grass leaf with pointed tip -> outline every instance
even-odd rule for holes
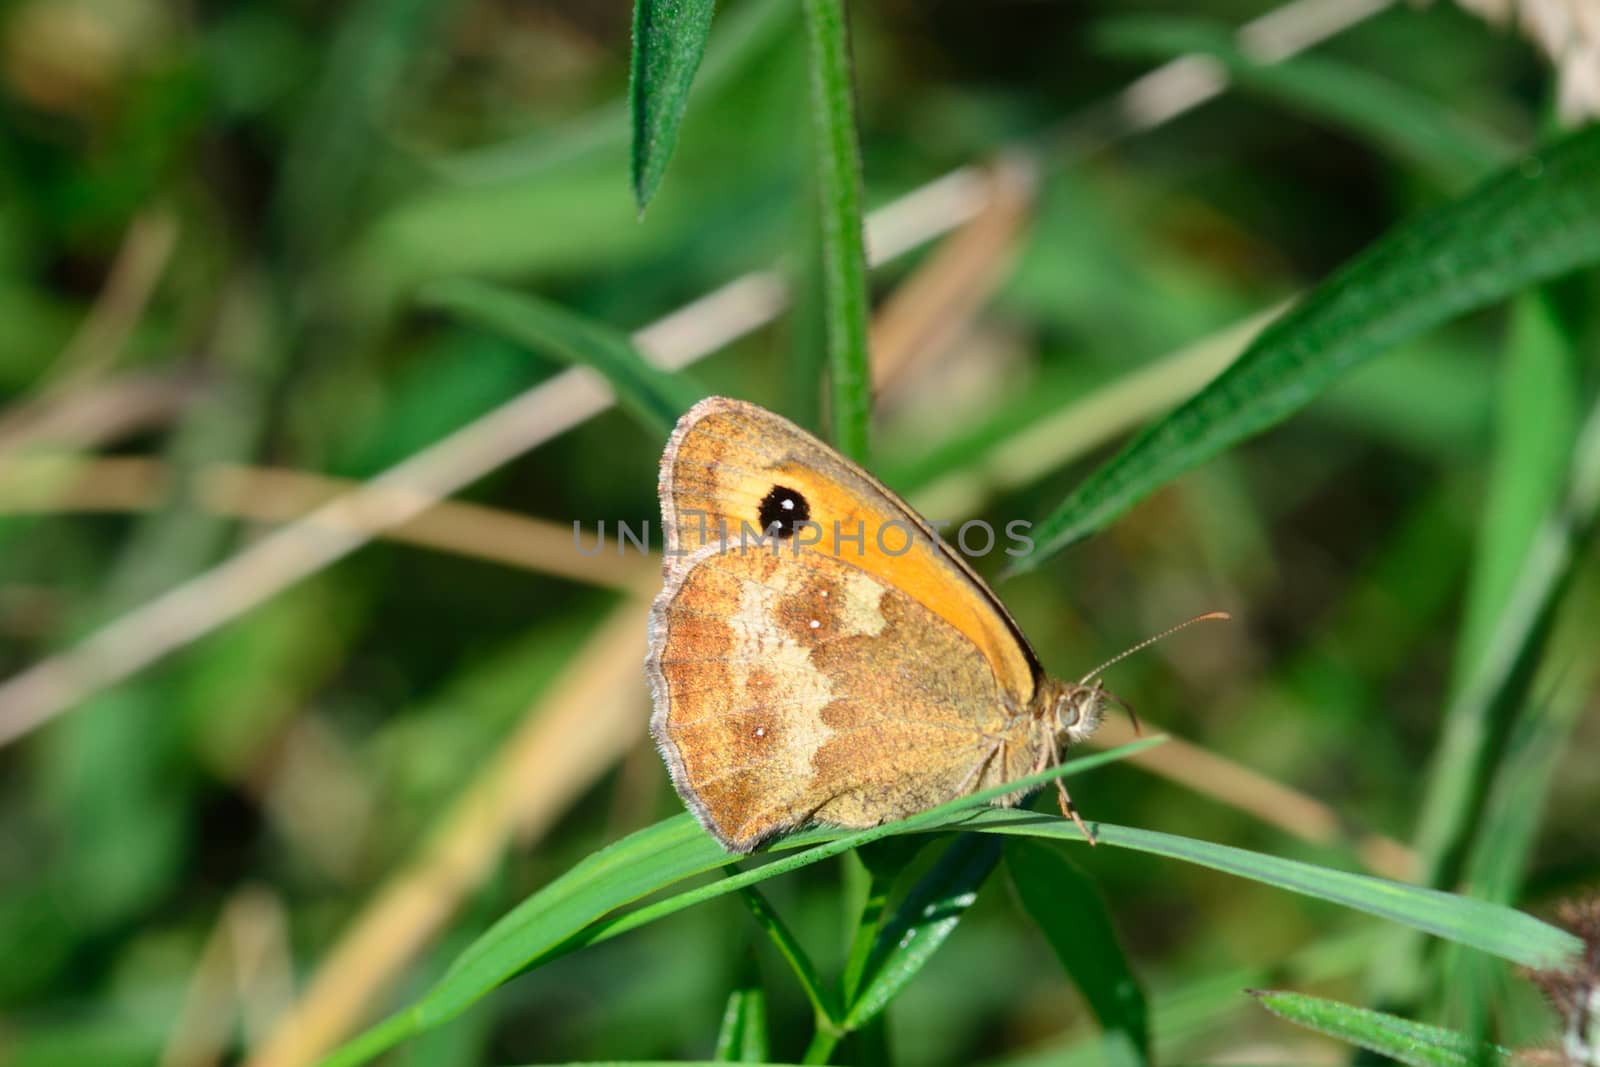
[[[1275,1015],[1414,1067],[1483,1067],[1510,1062],[1510,1050],[1490,1045],[1481,1045],[1456,1031],[1411,1021],[1397,1016],[1324,999],[1290,992],[1266,991],[1252,993],[1264,1008]]]
[[[635,0],[630,88],[633,134],[632,177],[635,199],[642,213],[660,184],[677,139],[678,129],[686,109],[690,89],[704,52],[715,8],[714,0]]]

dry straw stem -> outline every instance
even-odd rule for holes
[[[116,683],[243,614],[294,583],[353,552],[383,531],[411,520],[433,501],[448,496],[507,462],[608,408],[615,401],[610,387],[585,367],[560,373],[397,465],[360,489],[330,502],[305,520],[276,531],[213,568],[100,628],[74,647],[0,684],[0,744],[16,739],[100,689]],[[772,320],[787,302],[783,284],[774,272],[757,272],[734,281],[637,333],[634,340],[648,356],[666,368],[682,367]],[[986,202],[982,174],[963,167],[872,213],[866,224],[869,257],[874,266],[967,222]],[[1391,0],[1295,0],[1243,26],[1240,34],[1264,55],[1281,59],[1310,47],[1389,6]],[[1163,92],[1159,115],[1129,122],[1130,104],[1149,80],[1186,63],[1187,57],[1166,64],[1112,98],[1124,123],[1087,147],[1106,144],[1186,112],[1216,95],[1204,86],[1178,86]],[[408,491],[404,507],[378,499],[394,487]]]
[[[96,381],[88,381],[45,393],[0,415],[0,474],[12,460],[6,454],[41,447],[93,448],[169,422],[204,392],[199,382],[168,376],[132,374]]]
[[[644,680],[637,666],[644,659],[647,603],[633,598],[614,611],[547,696],[530,709],[495,759],[437,823],[416,861],[394,878],[352,922],[314,974],[304,996],[247,1061],[247,1067],[295,1067],[312,1062],[366,1018],[382,993],[451,918],[463,897],[479,885],[514,836],[525,840],[539,835],[642,735],[647,716]]]
[[[286,916],[280,899],[271,890],[249,885],[231,895],[203,946],[176,1022],[161,1055],[160,1067],[210,1067],[221,1062],[232,1039],[232,1023],[240,1017],[247,1040],[259,1039],[288,1006],[292,990]]]
[[[48,393],[69,389],[102,376],[117,361],[132,330],[141,319],[176,247],[179,231],[176,216],[167,209],[147,210],[134,218],[107,275],[107,279],[85,319],[48,374],[44,387]]]
[[[989,195],[983,209],[950,237],[886,299],[873,318],[869,338],[874,392],[883,394],[913,371],[916,361],[933,359],[962,333],[1007,274],[1033,199],[1036,177],[1033,165],[1021,156],[1001,160],[988,170]]]
[[[659,579],[659,561],[649,555],[619,559],[614,552],[586,557],[575,550],[573,528],[478,505],[451,501],[430,501],[410,520],[380,532],[385,539],[557,576],[599,587],[634,593],[651,588]],[[142,511],[161,505],[173,492],[171,471],[162,461],[140,458],[81,459],[66,457],[37,457],[0,464],[0,513],[81,511],[92,512]],[[312,521],[337,521],[341,516],[318,508],[353,491],[358,483],[292,470],[217,464],[197,471],[191,493],[196,506],[224,516],[269,523],[296,522],[314,514]],[[415,501],[378,498],[381,507],[410,508]],[[405,497],[406,490],[393,489],[388,494]],[[594,536],[585,534],[584,545],[593,544]]]

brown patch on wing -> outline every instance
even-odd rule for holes
[[[766,550],[720,552],[713,545],[698,552],[656,603],[650,663],[658,704],[651,728],[680,792],[701,821],[728,847],[743,852],[771,835],[815,819],[858,828],[900,817],[1030,770],[1037,751],[1024,708],[1001,688],[982,653],[960,632],[907,595],[845,561],[814,553],[772,555]]]

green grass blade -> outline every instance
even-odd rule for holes
[[[1561,966],[1582,948],[1578,937],[1514,909],[1453,894],[1159,832],[1095,822],[1098,843],[1177,859],[1347,907],[1474,947],[1528,967],[1543,969]],[[992,810],[975,812],[951,821],[950,826],[996,833],[1082,841],[1081,834],[1069,820],[1053,815]]]
[[[1535,283],[1600,260],[1600,198],[1593,193],[1600,176],[1600,126],[1576,132],[1497,175],[1466,196],[1392,232],[1314,291],[1307,300],[1269,327],[1231,367],[1090,476],[1034,532],[1037,548],[1012,568],[1025,571],[1105,525],[1160,486],[1220,452],[1276,424],[1306,405],[1352,368],[1383,351],[1461,313],[1490,304]]]
[[[1006,793],[1037,788],[1064,775],[1078,774],[1131,756],[1165,739],[1156,737],[1069,761],[1064,765],[962,798],[903,820],[861,831],[845,832],[834,829],[820,828],[791,835],[774,845],[775,849],[805,849],[797,855],[785,856],[753,870],[661,900],[621,916],[605,920],[574,937],[570,948],[605,940],[748,884],[752,884],[897,835],[964,828],[964,816]]]
[[[872,961],[895,885],[904,871],[928,842],[924,837],[896,837],[874,842],[851,853],[866,877],[840,980],[841,1000],[847,1004],[855,999]]]
[[[802,0],[810,48],[812,106],[821,214],[827,334],[831,383],[833,442],[844,454],[864,463],[867,459],[871,389],[867,335],[869,311],[863,224],[862,170],[856,124],[848,29],[843,0]]]
[[[749,884],[738,889],[738,894],[752,916],[790,967],[799,982],[819,1021],[835,1025],[841,1014],[833,996],[807,953],[782,918],[760,890]],[[732,877],[737,877],[740,873],[735,866],[726,868]]]
[[[1541,647],[1552,608],[1565,588],[1574,563],[1600,517],[1600,406],[1594,406],[1578,436],[1562,499],[1551,508],[1530,542],[1506,600],[1467,679],[1448,709],[1419,822],[1417,848],[1425,866],[1423,881],[1436,885],[1451,881],[1472,830],[1491,768],[1489,759],[1495,736],[1495,712],[1527,675],[1527,669]]]
[[[717,1062],[758,1063],[767,1060],[769,1047],[766,1012],[766,999],[754,957],[746,956],[737,987],[729,994],[713,1055]]]
[[[1207,56],[1225,68],[1231,86],[1280,103],[1290,109],[1343,128],[1422,168],[1445,188],[1458,188],[1508,161],[1515,152],[1512,144],[1492,131],[1464,120],[1437,102],[1363,68],[1310,54],[1268,63],[1252,58],[1237,44],[1237,36],[1228,26],[1198,17],[1128,16],[1109,20],[1096,28],[1097,41],[1113,53],[1144,58],[1167,59],[1194,54]]]
[[[392,1016],[321,1060],[322,1067],[355,1067],[404,1039],[448,1021],[513,975],[568,951],[604,940],[697,904],[893,835],[937,829],[959,813],[978,807],[1019,788],[1030,788],[1131,756],[1162,740],[1153,738],[1067,762],[1064,766],[967,796],[901,821],[851,833],[822,829],[794,834],[775,844],[774,849],[799,850],[750,870],[648,905],[618,918],[601,921],[611,911],[682,881],[721,868],[733,858],[686,813],[635,833],[595,853],[512,910],[469,946],[421,1000]]]
[[[1456,689],[1487,650],[1489,635],[1512,595],[1519,569],[1539,526],[1564,491],[1569,456],[1581,416],[1578,371],[1572,346],[1566,337],[1550,292],[1537,290],[1523,294],[1514,304],[1496,394],[1497,403],[1494,451],[1489,471],[1464,618],[1455,653]]]
[[[1499,384],[1494,452],[1479,522],[1478,541],[1454,659],[1453,695],[1459,698],[1490,651],[1490,638],[1515,595],[1517,578],[1544,520],[1560,504],[1579,415],[1576,359],[1549,291],[1523,293],[1514,307]],[[1563,713],[1572,702],[1531,695],[1556,684],[1565,694],[1570,685],[1549,679],[1552,658],[1545,655],[1544,683],[1538,688],[1521,681],[1534,673],[1523,667],[1490,705],[1451,700],[1446,721],[1463,714],[1484,715],[1476,746],[1454,748],[1455,761],[1436,764],[1429,789],[1474,803],[1484,793],[1482,816],[1461,820],[1462,839],[1441,842],[1442,854],[1425,858],[1438,884],[1454,883],[1454,855],[1465,850],[1464,889],[1475,897],[1508,904],[1517,900],[1541,814],[1550,773],[1571,723]],[[1373,964],[1391,1006],[1416,1003],[1425,977],[1442,973],[1451,977],[1436,990],[1454,1006],[1450,1017],[1469,1035],[1485,1035],[1492,1013],[1491,1000],[1502,1000],[1508,969],[1492,960],[1453,945],[1443,958],[1443,970],[1427,966],[1421,943]],[[1580,655],[1553,662],[1582,664],[1587,657]]]
[[[977,898],[978,890],[1001,859],[1002,843],[986,835],[961,835],[910,892],[879,934],[858,993],[846,1010],[845,1029],[857,1029],[878,1015],[900,993],[945,942]]]
[[[642,213],[659,186],[674,147],[692,83],[706,47],[715,7],[714,0],[635,0],[630,89],[633,134],[632,177],[635,199]]]
[[[1132,971],[1098,888],[1092,880],[1055,847],[1020,838],[1007,843],[1005,851],[1007,867],[1024,908],[1042,932],[1095,1015],[1104,1034],[1106,1062],[1118,1064],[1147,1064],[1151,1056],[1148,1009],[1143,989]]]
[[[426,286],[420,302],[568,363],[585,366],[599,373],[614,389],[621,404],[647,426],[665,435],[682,414],[705,394],[685,377],[654,366],[640,354],[626,335],[530,295],[507,288],[466,279],[455,279]]]
[[[1287,992],[1267,991],[1251,993],[1271,1014],[1414,1067],[1477,1067],[1481,1065],[1510,1063],[1511,1052],[1507,1049],[1480,1044],[1457,1032],[1439,1027],[1410,1021],[1396,1016],[1320,998]]]

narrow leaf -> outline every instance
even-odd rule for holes
[[[1495,737],[1496,711],[1525,684],[1530,664],[1542,647],[1550,615],[1600,517],[1600,403],[1587,416],[1570,458],[1564,494],[1549,510],[1530,540],[1506,600],[1465,680],[1448,708],[1419,822],[1416,845],[1424,863],[1424,882],[1435,885],[1450,883],[1475,823],[1490,770],[1488,757]]]
[[[615,391],[619,402],[645,425],[666,435],[680,415],[705,395],[684,376],[661,369],[644,358],[626,335],[528,294],[472,280],[455,279],[427,286],[420,303],[447,312],[535,350],[574,365],[585,366],[600,374]]]
[[[1024,908],[1042,932],[1094,1013],[1104,1033],[1107,1063],[1148,1064],[1151,1055],[1148,1010],[1144,993],[1127,960],[1108,911],[1096,885],[1058,849],[1023,839],[1009,842],[1005,850],[1007,866]]]
[[[682,881],[718,869],[737,857],[728,854],[685,813],[639,831],[595,853],[513,909],[469,946],[421,1000],[383,1021],[321,1060],[323,1067],[352,1067],[367,1061],[400,1041],[446,1022],[515,974],[567,952],[617,935],[697,904],[896,834],[920,832],[943,825],[958,813],[982,806],[1014,790],[1035,788],[1064,775],[1071,775],[1131,756],[1162,740],[1155,738],[1069,761],[1065,765],[964,797],[901,821],[855,832],[820,829],[793,834],[773,844],[773,850],[796,850],[793,854],[601,922],[609,912]]]
[[[1466,897],[1179,836],[1097,822],[1093,826],[1098,843],[1174,858],[1344,906],[1477,948],[1531,968],[1542,969],[1564,966],[1582,946],[1574,935],[1514,909]],[[1065,818],[1028,812],[977,811],[950,822],[964,829],[1006,834],[1081,841],[1081,833]]]
[[[1581,415],[1577,360],[1549,292],[1536,289],[1520,296],[1513,307],[1495,394],[1497,404],[1492,457],[1482,508],[1472,574],[1455,655],[1455,672],[1457,685],[1485,653],[1494,623],[1510,600],[1519,569],[1542,520],[1559,501],[1566,484],[1568,459]]]
[[[944,943],[977,898],[978,890],[1001,859],[1002,843],[986,835],[960,835],[928,873],[917,883],[879,934],[859,992],[847,1009],[845,1029],[857,1029],[885,1009]]]
[[[767,1034],[766,1002],[754,956],[746,956],[737,987],[730,993],[719,1030],[714,1056],[716,1062],[760,1063],[767,1059],[769,1046]]]
[[[747,885],[738,890],[738,894],[756,922],[763,930],[794,973],[819,1020],[835,1024],[840,1013],[818,971],[803,947],[763,893],[753,886]],[[729,867],[729,873],[736,878],[739,873],[737,868]]]
[[[674,148],[692,84],[706,46],[715,6],[714,0],[635,0],[630,91],[633,132],[632,176],[635,198],[641,213],[655,194]]]
[[[843,0],[802,0],[810,46],[813,120],[821,214],[824,290],[835,447],[862,463],[867,459],[871,387],[867,341],[869,313],[863,217],[862,171],[856,125],[848,30]]]
[[[1414,1067],[1478,1067],[1512,1062],[1510,1050],[1477,1042],[1458,1032],[1435,1026],[1414,1022],[1392,1015],[1320,998],[1287,992],[1252,992],[1260,1004],[1275,1015]]]
[[[1600,198],[1593,193],[1600,176],[1600,127],[1588,127],[1502,171],[1468,195],[1391,232],[1271,326],[1217,379],[1148,430],[1093,474],[1033,532],[1038,548],[1012,568],[1027,571],[1064,547],[1101,528],[1152,491],[1214,455],[1278,423],[1313,400],[1349,370],[1385,350],[1459,314],[1493,303],[1527,286],[1600,260]]]

